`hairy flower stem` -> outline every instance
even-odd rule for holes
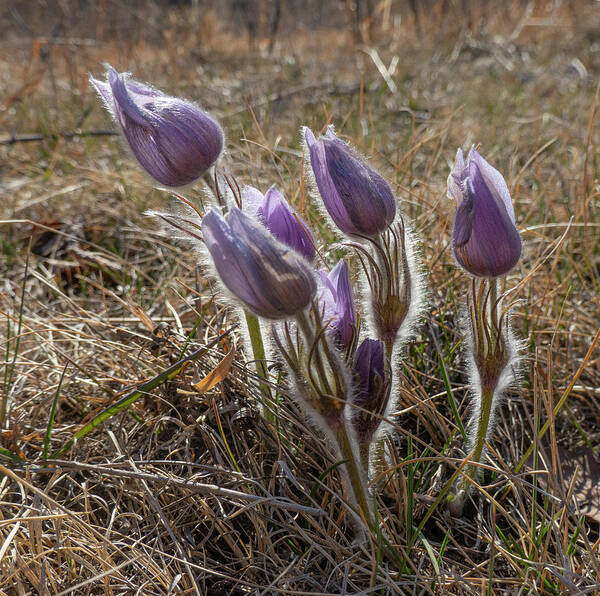
[[[478,422],[474,446],[471,459],[474,462],[480,462],[486,438],[492,411],[494,392],[495,387],[482,387],[481,399],[480,407],[481,409]],[[473,478],[476,474],[478,469],[476,465],[470,465],[468,470],[465,475]],[[465,478],[463,482],[468,482]]]
[[[341,454],[344,459],[350,483],[354,498],[358,506],[362,518],[365,523],[371,530],[375,530],[371,508],[369,504],[368,490],[366,486],[365,471],[357,461],[345,424],[341,424],[335,431],[335,437],[340,449]]]
[[[262,409],[264,418],[269,422],[274,424],[276,421],[273,413],[269,406],[272,401],[271,391],[268,382],[268,373],[264,345],[259,321],[257,316],[245,310],[245,318],[258,376],[260,380],[259,385],[264,398],[263,408]]]
[[[349,422],[344,414],[347,404],[347,388],[338,369],[341,363],[338,363],[329,348],[325,334],[320,330],[312,325],[306,313],[301,311],[296,316],[297,323],[304,337],[307,349],[315,356],[309,359],[309,373],[315,392],[315,400],[311,407],[321,415],[326,426],[332,433],[344,462],[354,501],[358,507],[360,517],[371,530],[375,531],[367,486],[367,472],[361,461],[362,457],[353,447],[355,438],[348,435]]]
[[[494,392],[494,387],[484,389],[482,388],[479,419],[478,421],[475,442],[470,458],[471,463],[467,466],[458,480],[454,489],[449,498],[448,507],[453,516],[460,516],[464,507],[465,501],[471,486],[471,480],[475,478],[479,469],[478,463],[480,462],[482,455],[492,411]]]
[[[208,171],[203,174],[202,179],[206,185],[210,190],[216,200],[218,205],[222,208],[227,207],[224,196],[223,196],[218,187],[216,175],[216,169],[213,165]]]
[[[371,440],[359,442],[359,458],[361,465],[367,476],[369,476],[370,460],[370,454]]]
[[[508,332],[507,323],[503,323],[499,315],[500,303],[498,296],[498,282],[496,278],[483,279],[477,289],[477,284],[473,281],[469,303],[469,319],[472,337],[472,356],[477,372],[475,377],[478,387],[474,388],[477,407],[475,411],[478,420],[470,422],[476,429],[469,442],[470,461],[457,482],[453,493],[449,496],[448,505],[450,512],[457,516],[461,514],[473,480],[476,478],[484,450],[485,443],[490,431],[490,425],[498,400],[497,389],[500,378],[509,362]]]

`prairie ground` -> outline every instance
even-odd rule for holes
[[[218,3],[90,2],[9,2],[0,9],[0,276],[0,339],[3,356],[0,451],[0,588],[8,594],[280,594],[591,594],[600,592],[600,463],[600,287],[599,144],[600,6],[592,1],[422,2],[373,2],[357,23],[340,2],[283,3],[277,28],[270,3],[254,3],[257,17]],[[172,199],[141,171],[88,83],[88,74],[103,76],[105,62],[174,95],[192,99],[220,120],[228,139],[223,164],[239,184],[277,185],[310,223],[323,245],[337,238],[310,197],[304,176],[299,127],[323,130],[328,123],[370,159],[392,185],[402,212],[418,234],[426,276],[427,312],[401,359],[405,382],[398,389],[388,461],[373,483],[381,525],[402,562],[392,566],[374,546],[355,544],[345,488],[335,454],[282,385],[275,394],[275,424],[262,418],[258,385],[239,327],[220,342],[214,339],[237,323],[235,313],[217,291],[189,244],[172,237],[144,212],[168,207]],[[450,244],[455,206],[446,196],[446,179],[457,148],[473,145],[507,177],[524,246],[522,259],[504,282],[514,298],[512,328],[522,343],[521,377],[500,410],[482,481],[461,518],[451,518],[440,495],[465,455],[460,426],[468,416],[469,388],[462,356],[461,314],[470,280],[454,263]],[[192,384],[213,369],[232,348],[236,354],[226,378],[202,394]],[[170,367],[206,344],[210,347],[175,376],[163,378]],[[183,192],[201,205],[204,191],[199,184]],[[281,382],[281,367],[270,362],[274,388]],[[106,420],[93,429],[84,426],[104,411]]]

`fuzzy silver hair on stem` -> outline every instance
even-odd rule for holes
[[[494,428],[495,414],[502,401],[504,391],[515,380],[519,348],[510,330],[509,315],[509,307],[503,308],[502,297],[498,297],[498,280],[494,278],[473,279],[467,301],[467,355],[472,392],[472,399],[467,448],[470,460],[448,500],[448,508],[455,517],[461,515],[472,484],[476,479],[481,461],[485,454],[485,444],[489,439]]]
[[[357,513],[367,528],[374,529],[371,500],[367,485],[367,474],[361,463],[357,440],[347,405],[353,390],[353,379],[350,370],[333,344],[322,317],[321,307],[314,300],[310,308],[297,314],[293,323],[287,321],[281,324],[278,329],[273,324],[273,335],[280,352],[287,364],[296,389],[297,400],[310,417],[324,432],[344,460],[343,469],[346,475],[354,503],[358,509]]]
[[[371,297],[372,321],[375,333],[385,344],[388,358],[397,339],[398,333],[409,313],[413,291],[412,273],[406,247],[406,234],[403,220],[401,216],[398,222],[373,239],[367,238],[368,243],[364,245],[357,242],[350,242],[346,244],[354,248],[363,269]]]
[[[358,379],[358,390],[355,395],[355,425],[358,431],[362,461],[368,466],[371,447],[391,426],[384,422],[395,406],[394,387],[398,386],[398,367],[393,365],[400,348],[412,333],[415,322],[426,306],[422,289],[422,273],[417,261],[414,235],[408,230],[403,217],[399,215],[397,221],[375,238],[361,238],[364,242],[351,242],[345,243],[354,249],[363,271],[365,294],[370,297],[371,313],[371,327],[377,340],[365,340],[355,362],[355,369]]]

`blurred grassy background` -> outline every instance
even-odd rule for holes
[[[10,593],[67,593],[83,581],[78,593],[168,592],[225,593],[343,593],[371,589],[387,593],[554,593],[599,588],[598,521],[585,507],[598,502],[590,466],[581,485],[564,483],[559,470],[585,450],[594,456],[600,439],[600,354],[593,341],[599,327],[598,84],[600,69],[600,5],[586,0],[523,1],[425,0],[171,2],[10,0],[0,7],[0,246],[3,388],[9,406],[0,446],[35,464],[48,435],[51,453],[62,446],[82,424],[132,386],[167,369],[187,345],[202,345],[233,322],[227,305],[210,301],[214,290],[187,244],[170,240],[142,212],[170,204],[133,161],[88,83],[88,73],[101,77],[106,62],[170,93],[194,100],[221,121],[227,133],[226,167],[240,182],[265,190],[274,182],[310,221],[324,243],[335,238],[309,197],[301,176],[300,125],[320,131],[329,123],[368,156],[394,186],[402,209],[422,238],[432,314],[408,352],[396,419],[395,466],[380,480],[382,525],[408,562],[401,577],[376,563],[376,554],[353,547],[339,475],[330,469],[336,459],[282,390],[278,407],[280,423],[276,429],[258,417],[256,385],[240,351],[229,379],[201,397],[194,392],[192,366],[75,445],[59,466],[10,464],[0,482],[0,587]],[[494,500],[471,508],[463,520],[450,520],[442,508],[436,511],[413,546],[412,534],[463,454],[449,405],[449,391],[464,418],[468,405],[460,348],[459,317],[468,279],[454,266],[449,243],[455,205],[445,197],[445,181],[457,147],[473,145],[507,177],[524,243],[523,259],[506,283],[516,290],[515,330],[524,341],[523,383],[502,409],[491,455],[496,467],[485,488]],[[263,497],[276,496],[325,511],[324,515],[295,511],[186,487],[188,479]],[[546,455],[550,478],[511,475],[531,444]],[[197,361],[195,375],[209,372],[238,337]],[[47,433],[50,408],[56,394],[58,407],[51,435]],[[549,419],[549,435],[538,442],[537,429]],[[552,409],[566,393],[569,397],[555,417]],[[199,187],[185,193],[199,201]]]

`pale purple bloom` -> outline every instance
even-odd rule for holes
[[[308,261],[312,261],[316,253],[313,237],[305,222],[289,204],[281,192],[273,186],[268,189],[264,196],[256,188],[248,186],[243,189],[242,197],[244,201],[244,208],[245,212],[255,215],[260,222],[272,233],[275,238],[304,256]]]
[[[455,199],[458,207],[453,229],[453,248],[455,257],[461,266],[474,276],[493,277],[504,275],[515,266],[521,256],[521,239],[516,228],[514,211],[509,191],[505,181],[501,174],[479,155],[475,148],[472,148],[465,162],[461,149],[458,150],[453,168],[448,178],[448,196]]]
[[[329,330],[336,343],[346,347],[351,345],[356,329],[356,318],[354,301],[350,281],[348,263],[341,259],[329,273],[323,270],[319,271],[320,281],[319,304],[324,314],[324,323],[329,325]]]
[[[369,441],[379,425],[387,404],[389,393],[389,385],[386,381],[386,377],[383,342],[379,340],[365,339],[357,349],[354,362],[354,370],[357,380],[353,403],[358,407],[354,417],[354,424],[360,442]]]
[[[396,208],[394,196],[387,182],[361,159],[356,154],[349,146],[337,138],[331,129],[317,140],[312,132],[305,126],[304,134],[314,178],[325,207],[338,228],[347,234],[361,236],[373,236],[385,230],[395,217]]]
[[[205,112],[190,102],[169,96],[146,85],[133,81],[109,67],[106,82],[90,77],[90,81],[104,101],[107,108],[120,127],[132,151],[144,169],[157,181],[169,187],[183,186],[200,178],[217,160],[222,152],[224,140],[223,132],[219,124]]]
[[[316,283],[312,272],[304,259],[277,242],[264,227],[255,222],[236,207],[232,207],[227,220],[212,208],[204,217],[201,226],[204,240],[221,280],[228,290],[250,310],[260,316],[271,319],[279,319],[292,316],[307,307],[316,291]]]

